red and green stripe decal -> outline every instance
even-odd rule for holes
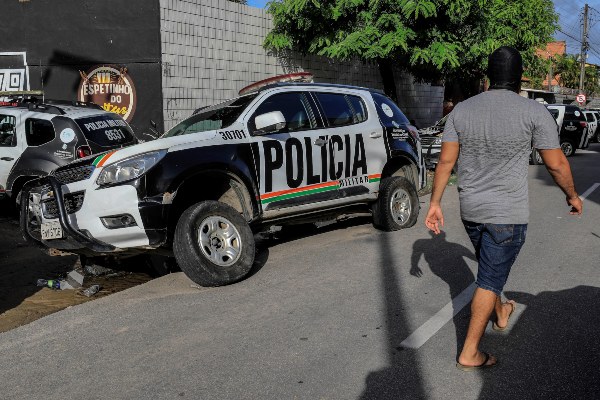
[[[381,174],[373,174],[368,176],[369,179],[369,183],[378,182],[381,180]]]
[[[262,204],[267,204],[271,202],[284,200],[292,198],[304,196],[339,189],[340,185],[339,181],[333,181],[324,183],[306,186],[299,188],[286,190],[264,194],[260,198]],[[381,174],[371,174],[373,175],[368,175],[369,183],[379,182],[381,178]]]
[[[117,150],[113,151],[112,151],[105,154],[102,154],[95,158],[92,164],[96,167],[102,167],[106,162],[116,151]]]

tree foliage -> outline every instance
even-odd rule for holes
[[[295,50],[339,59],[358,58],[369,60],[389,60],[396,66],[408,71],[419,80],[433,82],[445,79],[477,79],[483,77],[487,64],[487,56],[500,45],[510,45],[521,51],[526,62],[533,62],[535,49],[543,46],[551,39],[556,27],[557,17],[551,0],[273,0],[267,8],[273,18],[274,28],[265,39],[264,46],[272,50]]]
[[[555,60],[555,72],[560,75],[558,79],[561,86],[568,88],[576,89],[579,87],[580,77],[580,55],[570,55],[557,56]],[[598,67],[589,65],[585,68],[584,91],[590,96],[596,93],[600,92],[599,77]]]

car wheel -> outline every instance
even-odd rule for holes
[[[532,153],[531,156],[533,165],[544,165],[544,162],[538,150],[536,149],[532,149]]]
[[[389,177],[382,180],[380,187],[379,197],[372,207],[373,217],[373,223],[376,228],[386,231],[393,231],[413,226],[417,221],[419,210],[419,204],[417,192],[414,186],[409,180],[404,177]]]
[[[248,274],[254,262],[255,250],[255,244],[253,234],[248,224],[240,214],[233,208],[223,203],[215,201],[203,201],[188,208],[181,216],[176,227],[173,246],[175,257],[182,271],[193,281],[202,286],[217,286],[229,284],[240,280]]]
[[[594,140],[596,143],[600,143],[600,126],[597,130],[599,131],[595,133]]]
[[[570,141],[566,140],[561,142],[561,149],[565,155],[566,157],[570,157],[574,155],[575,153],[575,148],[574,144]]]

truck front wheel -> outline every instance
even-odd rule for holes
[[[393,231],[413,226],[416,223],[419,211],[419,203],[417,191],[412,183],[404,177],[389,177],[382,180],[380,187],[378,200],[372,205],[373,223],[376,228],[387,231]]]
[[[193,281],[202,286],[219,286],[229,284],[240,280],[248,274],[254,262],[255,250],[255,244],[253,234],[248,224],[236,210],[226,204],[216,201],[202,201],[188,208],[181,216],[176,227],[173,246],[175,257],[182,271]]]

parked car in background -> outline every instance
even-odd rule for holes
[[[573,156],[577,149],[582,149],[588,147],[589,143],[588,130],[588,123],[584,114],[578,106],[572,105],[552,104],[547,106],[548,110],[554,115],[559,127],[559,135],[561,148],[564,154],[568,157]]]
[[[588,143],[592,141],[595,136],[598,129],[598,125],[600,121],[598,117],[598,113],[593,111],[585,110],[584,109],[584,114],[588,123],[588,134],[587,132],[588,139]]]
[[[589,111],[593,112],[596,118],[597,122],[597,126],[595,130],[595,132],[587,136],[591,136],[589,142],[593,142],[600,143],[600,110],[596,109],[590,109]]]
[[[434,170],[439,160],[439,155],[441,151],[441,147],[442,137],[446,121],[447,121],[448,115],[446,115],[432,126],[430,127],[420,129],[419,133],[421,140],[422,150],[426,168]]]
[[[6,101],[0,107],[0,197],[10,197],[18,202],[18,195],[25,182],[48,174],[53,170],[72,161],[94,154],[124,147],[137,143],[131,127],[119,115],[107,112],[95,104],[75,102],[51,101],[33,99]]]

